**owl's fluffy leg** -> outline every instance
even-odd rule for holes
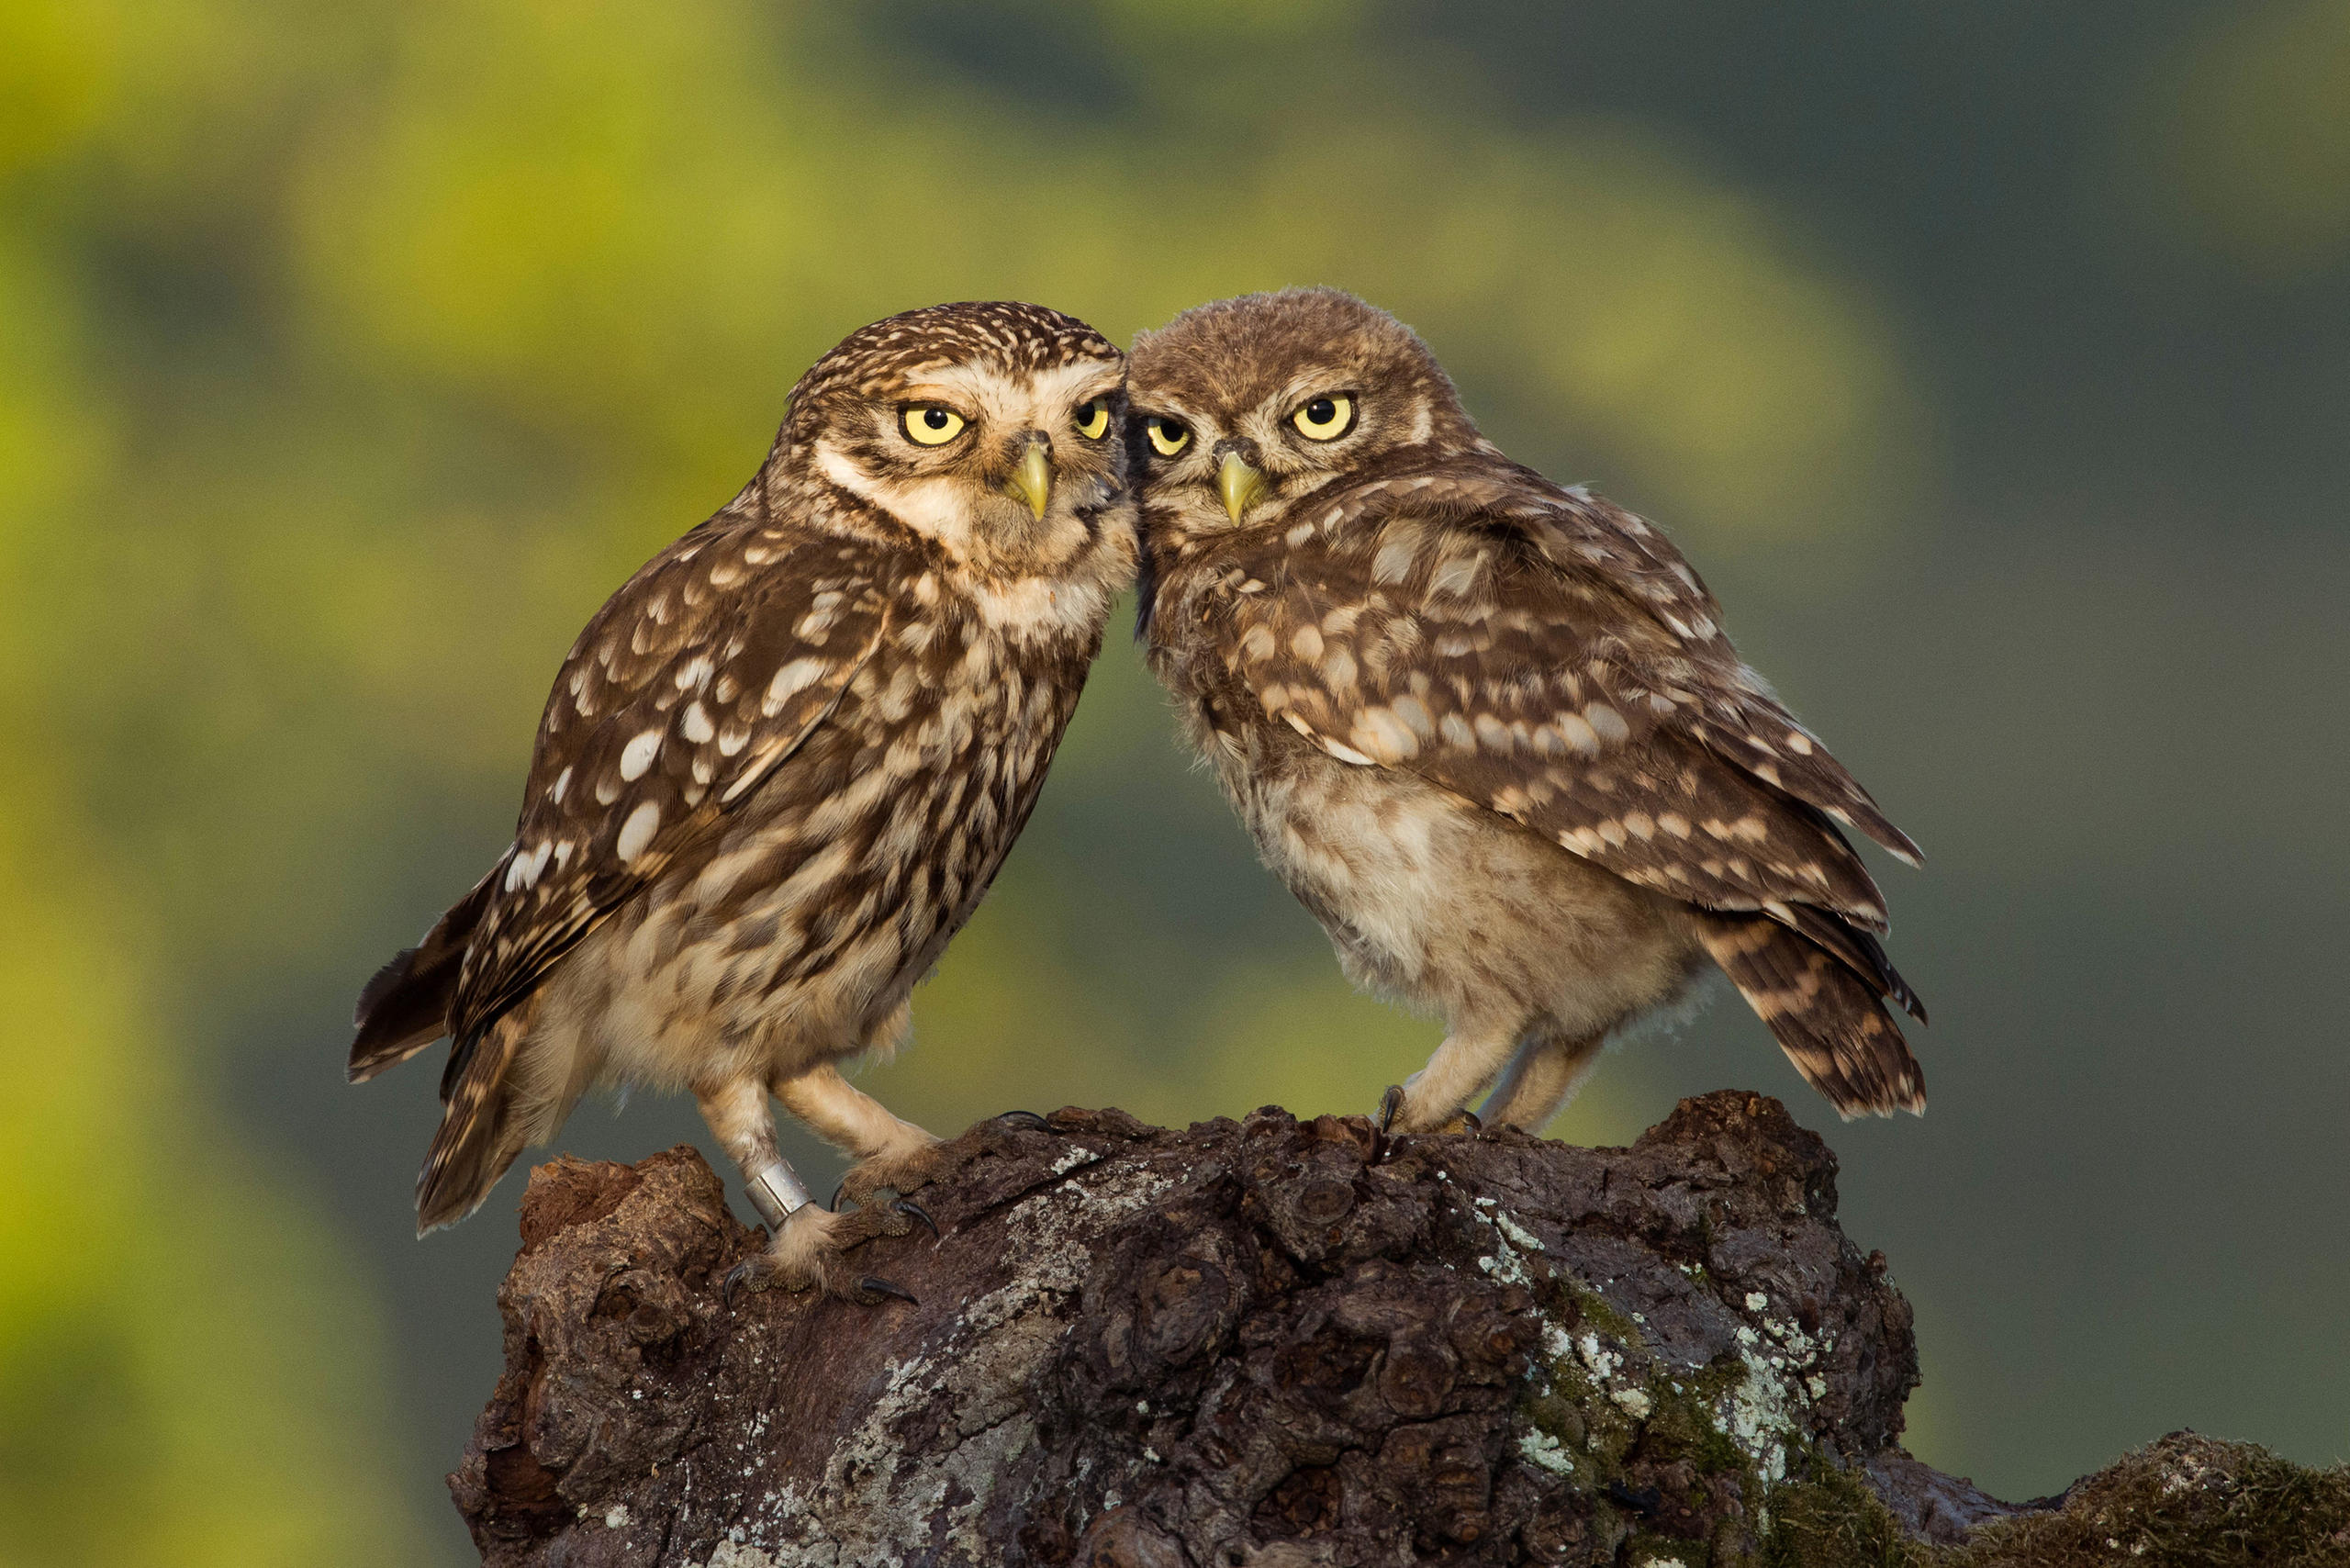
[[[951,1172],[955,1161],[940,1154],[941,1141],[923,1128],[895,1116],[872,1097],[856,1089],[833,1066],[828,1064],[776,1084],[776,1092],[789,1109],[822,1137],[860,1158],[843,1179],[842,1193],[863,1211],[873,1211],[872,1196],[884,1189],[902,1195]],[[901,1234],[910,1226],[906,1215],[885,1205],[874,1220],[886,1234]]]
[[[737,1080],[695,1092],[707,1124],[743,1173],[751,1200],[767,1224],[774,1238],[768,1249],[731,1271],[723,1287],[730,1300],[738,1290],[758,1290],[778,1285],[795,1292],[814,1288],[858,1301],[906,1294],[886,1281],[858,1275],[845,1265],[842,1253],[875,1234],[871,1224],[845,1218],[815,1204],[778,1148],[766,1086],[754,1080]]]
[[[1514,1126],[1538,1136],[1570,1101],[1598,1058],[1606,1033],[1596,1032],[1579,1037],[1566,1037],[1545,1031],[1528,1035],[1483,1109],[1483,1119],[1487,1125]]]
[[[1386,1129],[1398,1134],[1446,1131],[1462,1118],[1470,1102],[1500,1074],[1517,1045],[1519,1030],[1515,1024],[1496,1025],[1488,1021],[1458,1020],[1425,1067],[1406,1079]]]

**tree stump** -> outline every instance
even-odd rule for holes
[[[1729,1091],[1688,1101],[1629,1148],[1585,1149],[1508,1132],[1397,1138],[1382,1152],[1362,1118],[1296,1120],[1276,1109],[1170,1132],[1112,1111],[1059,1111],[1049,1130],[990,1122],[964,1136],[970,1162],[920,1195],[944,1231],[868,1243],[864,1264],[920,1298],[872,1307],[774,1293],[722,1301],[720,1282],[765,1236],[734,1220],[717,1176],[686,1146],[627,1167],[560,1159],[534,1171],[521,1209],[522,1250],[499,1294],[508,1366],[450,1484],[487,1563],[777,1568],[780,1565],[1082,1564],[1089,1568],[1291,1568],[1309,1564],[2072,1562],[2071,1555],[1983,1555],[2096,1530],[2098,1548],[2185,1506],[2162,1482],[2197,1465],[2199,1497],[2268,1456],[2181,1435],[2140,1454],[2144,1506],[2109,1484],[2095,1524],[2076,1506],[2002,1504],[1901,1451],[1902,1402],[1919,1379],[1908,1305],[1836,1226],[1835,1156],[1770,1097]],[[2350,1561],[2350,1478],[2281,1467],[2318,1486],[2296,1525],[2322,1547],[2334,1503]]]

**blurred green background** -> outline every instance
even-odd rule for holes
[[[1885,1251],[1918,1309],[1927,1383],[1911,1406],[1915,1451],[2011,1496],[2041,1493],[2182,1424],[2324,1462],[2350,1453],[2350,1055],[2343,1047],[2350,918],[2350,6],[2342,0],[1553,4],[599,4],[592,0],[6,0],[0,17],[0,1563],[379,1564],[471,1560],[440,1484],[493,1380],[519,1172],[459,1231],[411,1240],[410,1182],[435,1118],[432,1066],[352,1091],[341,1081],[352,998],[503,846],[540,701],[576,626],[643,557],[728,498],[763,455],[797,373],[855,325],[940,298],[1034,297],[1125,338],[1203,298],[1297,282],[1350,286],[1419,326],[1510,452],[1655,516],[1707,573],[1744,647],[1930,854],[1922,877],[1885,864],[1900,962],[1932,1004],[1929,1118],[1838,1127],[1733,1000],[1677,1036],[1613,1055],[1558,1133],[1622,1142],[1692,1092],[1758,1085],[1836,1139],[1852,1236]],[[1256,865],[1208,781],[1188,768],[1122,626],[1000,889],[916,1001],[917,1045],[867,1083],[937,1131],[1010,1106],[1112,1103],[1177,1123],[1259,1104],[1357,1111],[1427,1054],[1435,1029],[1348,995],[1317,931]],[[704,1135],[687,1105],[584,1106],[563,1146],[627,1159]]]

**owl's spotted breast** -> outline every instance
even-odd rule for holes
[[[835,1053],[840,1037],[865,1038],[884,1023],[978,904],[1028,818],[1081,690],[1087,648],[1082,643],[1043,657],[990,628],[975,604],[920,622],[934,629],[895,662],[871,658],[850,679],[828,716],[768,782],[716,822],[612,918],[613,932],[590,962],[558,973],[552,985],[593,991],[577,1008],[601,1071],[628,1081],[682,1086],[721,1049],[766,1075],[789,1078]],[[629,1010],[618,999],[639,992],[657,1004]]]

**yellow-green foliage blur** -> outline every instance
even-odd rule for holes
[[[1354,5],[1024,5],[986,42],[986,8],[902,8],[896,25],[963,28],[968,46],[1112,62],[1120,87],[1107,107],[1008,90],[835,7],[745,1],[9,0],[0,33],[0,1564],[398,1564],[448,1550],[400,1415],[384,1304],[340,1216],[266,1138],[270,1077],[230,1035],[272,1020],[268,987],[356,984],[496,852],[545,684],[577,623],[641,559],[730,496],[763,454],[798,372],[854,326],[946,297],[1032,297],[1084,317],[1119,341],[1203,298],[1299,282],[1337,283],[1398,310],[1437,345],[1498,440],[1568,479],[1599,476],[1672,524],[1700,561],[1785,546],[1867,560],[1934,481],[1936,401],[1894,300],[1823,236],[1668,136],[1575,103],[1533,116],[1492,103],[1469,60],[1419,45]],[[1048,934],[1103,916],[1020,863],[917,1002],[918,1048],[873,1080],[899,1109],[945,1129],[1023,1101],[1111,1103],[1177,1121],[1280,1101],[1302,1111],[1357,1109],[1428,1049],[1429,1027],[1354,998],[1311,948],[1228,965],[1181,1006],[1114,972],[1078,972]],[[2186,40],[2109,118],[2127,125],[2189,78],[2192,111],[2132,144],[2139,223],[2186,227],[2262,273],[2327,266],[2346,243],[2350,11],[2299,3]],[[1155,695],[1122,644],[1106,659],[1054,790],[1086,800],[1164,773],[1151,809],[1209,818],[1222,808],[1181,771]],[[303,1012],[299,1073],[333,1076],[343,1044],[332,1008]],[[1567,1130],[1617,1139],[1639,1130],[1606,1078]]]

